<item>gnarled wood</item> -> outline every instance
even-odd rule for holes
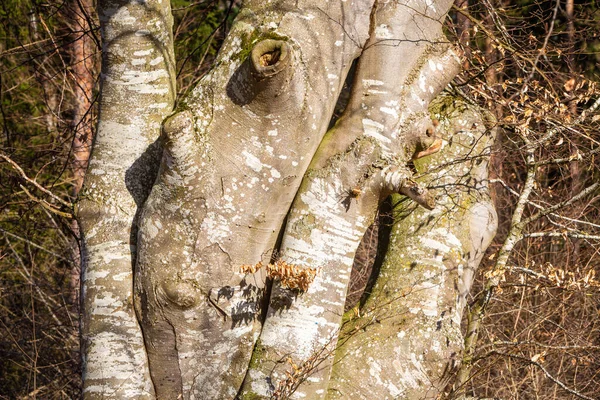
[[[131,2],[116,0],[105,0],[98,3],[98,12],[101,24],[103,43],[103,58],[99,120],[94,147],[79,204],[78,215],[83,234],[82,308],[83,398],[95,399],[154,398],[154,391],[150,377],[142,334],[133,306],[133,265],[135,258],[137,215],[150,189],[156,175],[158,155],[157,147],[152,144],[159,138],[162,120],[172,111],[174,100],[174,65],[172,45],[172,19],[168,2],[157,0]]]

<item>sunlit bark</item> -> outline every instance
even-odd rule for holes
[[[233,398],[241,385],[260,325],[256,317],[263,297],[264,279],[260,271],[254,276],[246,276],[239,271],[242,265],[268,262],[282,223],[307,167],[326,129],[338,94],[352,61],[359,53],[368,33],[369,2],[334,3],[324,8],[321,2],[302,2],[294,11],[281,4],[266,6],[261,2],[249,2],[239,15],[220,53],[216,66],[183,103],[178,113],[166,122],[166,150],[158,180],[148,201],[142,219],[136,289],[139,299],[138,307],[147,344],[152,376],[160,398],[192,397],[201,398]]]
[[[450,208],[447,198],[438,203],[435,178],[420,184],[414,178],[411,163],[439,150],[444,142],[437,134],[427,106],[458,72],[458,60],[442,34],[443,21],[452,1],[357,1],[245,2],[211,70],[167,119],[173,105],[171,23],[168,6],[159,1],[123,3],[101,2],[99,10],[103,26],[104,64],[98,133],[79,212],[86,234],[86,268],[84,274],[84,313],[85,395],[90,398],[229,399],[235,398],[324,398],[333,395],[329,381],[353,258],[357,247],[379,204],[391,193],[401,193],[419,205],[419,212],[448,213],[455,237],[474,227],[457,224],[465,211]],[[266,283],[264,268],[246,276],[241,268],[270,262],[282,230],[278,259],[293,267],[318,269],[318,275],[305,294],[274,283],[270,299],[265,299]],[[353,61],[360,57],[350,100],[341,119],[325,136],[337,99]],[[474,268],[486,241],[477,246],[461,241],[465,269]],[[484,183],[474,189],[484,191],[468,210],[486,209]],[[458,295],[450,289],[442,292],[439,310]],[[421,233],[417,228],[408,240],[420,241]],[[346,378],[337,374],[334,389]],[[445,176],[431,175],[446,185]],[[444,157],[462,156],[444,151]],[[156,148],[163,152],[159,163]]]
[[[276,286],[273,291],[266,321],[256,351],[256,365],[252,365],[245,386],[246,395],[281,396],[293,393],[291,397],[316,399],[325,397],[340,324],[353,260],[358,244],[374,217],[378,204],[391,192],[401,192],[411,196],[425,207],[432,207],[427,191],[411,193],[416,189],[408,184],[412,178],[407,164],[417,152],[433,144],[434,138],[426,135],[433,129],[427,110],[428,103],[453,78],[458,66],[457,60],[444,44],[441,34],[442,22],[450,3],[438,2],[434,8],[421,3],[378,2],[371,18],[371,36],[359,61],[349,104],[341,118],[326,136],[310,167],[289,216],[281,247],[282,255],[288,262],[321,269],[308,293],[299,295]],[[301,371],[294,373],[294,366],[300,366]]]
[[[432,115],[439,119],[438,133],[444,141],[444,146],[440,152],[418,162],[416,166],[421,173],[422,183],[436,188],[438,206],[432,210],[417,208],[398,196],[394,197],[394,223],[386,256],[374,286],[358,317],[350,314],[341,339],[342,344],[336,355],[333,380],[329,388],[329,398],[350,399],[392,398],[415,399],[438,398],[451,376],[450,372],[460,363],[462,346],[460,325],[466,297],[470,289],[474,274],[486,248],[495,234],[496,215],[489,197],[487,168],[493,136],[486,118],[476,109],[448,95],[435,100],[430,107]]]
[[[107,0],[98,2],[98,12],[102,28],[103,54],[101,89],[97,135],[78,210],[84,241],[82,287],[82,338],[84,398],[153,398],[154,392],[150,378],[141,330],[133,308],[133,265],[136,250],[137,214],[147,195],[155,176],[158,159],[157,146],[153,144],[159,138],[162,120],[172,111],[174,100],[174,80],[171,30],[172,19],[168,2],[158,0],[133,2]]]

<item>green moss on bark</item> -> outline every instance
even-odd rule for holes
[[[281,35],[274,31],[267,31],[256,29],[250,35],[242,36],[241,50],[232,58],[235,61],[239,61],[243,62],[249,57],[255,45],[260,41],[268,39],[284,41],[289,41],[289,37]]]

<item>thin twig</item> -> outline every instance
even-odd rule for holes
[[[545,143],[554,137],[558,133],[567,128],[563,124],[547,132],[545,136],[537,140],[531,144],[532,148],[538,148]],[[571,125],[576,125],[584,121],[589,114],[594,112],[600,105],[600,96],[589,108],[583,111]]]
[[[40,199],[30,193],[23,185],[18,185],[32,201],[36,202],[49,211],[63,217],[68,218],[73,218],[73,214],[61,211],[46,201],[42,199]]]
[[[579,239],[600,240],[600,235],[591,235],[582,233],[566,232],[536,232],[532,233],[527,233],[522,236],[531,238],[548,237],[567,237]]]
[[[556,204],[540,211],[526,219],[521,222],[521,225],[524,226],[540,218],[553,213],[553,212],[570,205],[576,201],[584,197],[594,191],[600,184],[600,183],[596,182],[576,195],[565,201]]]
[[[556,346],[543,343],[535,341],[495,341],[487,345],[481,347],[481,349],[489,348],[493,346],[535,346],[555,350],[600,350],[600,346],[590,345],[570,345]]]
[[[0,227],[0,232],[11,237],[24,242],[30,245],[31,246],[44,251],[64,261],[70,262],[70,260],[59,254],[48,249],[29,240],[19,236],[1,228]]]
[[[20,166],[4,153],[0,152],[0,157],[9,163],[21,176],[26,181],[34,186],[41,191],[54,199],[63,205],[71,209],[73,205],[57,196],[49,190],[45,188],[33,179],[29,178]]]
[[[579,224],[587,225],[596,228],[600,228],[600,224],[595,224],[591,222],[571,218],[561,215],[555,213],[551,213],[547,215],[553,217],[563,219],[567,221]],[[500,178],[490,179],[490,183],[499,183],[508,191],[515,196],[518,197],[520,194],[513,189]],[[543,210],[545,206],[543,206],[530,200],[529,199],[528,204],[538,209]],[[554,223],[562,228],[574,230],[571,228],[569,228],[557,223]]]
[[[538,368],[543,372],[545,376],[559,386],[564,390],[573,395],[579,398],[586,400],[598,400],[580,393],[577,391],[568,387],[568,386],[556,378],[545,369],[541,363],[532,360],[528,358],[512,354],[502,353],[497,351],[493,351],[488,354],[493,354],[501,356],[507,357],[525,362]]]

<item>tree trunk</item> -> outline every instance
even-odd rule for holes
[[[431,123],[427,110],[428,103],[444,87],[457,71],[458,65],[455,57],[440,44],[442,21],[451,3],[437,3],[437,10],[424,5],[409,9],[404,5],[393,2],[383,2],[376,5],[372,15],[371,34],[359,61],[349,104],[340,120],[328,134],[317,153],[291,210],[280,250],[289,263],[320,268],[320,272],[310,290],[300,297],[286,289],[274,288],[266,321],[255,352],[259,362],[252,366],[246,380],[245,393],[268,397],[274,395],[285,397],[295,391],[294,396],[315,399],[324,398],[328,385],[333,351],[336,345],[354,254],[365,231],[373,220],[377,206],[389,193],[406,190],[410,174],[406,165],[420,146],[427,142],[426,130]],[[426,195],[419,195],[421,202],[427,203]],[[294,365],[300,366],[300,372],[295,372]]]
[[[358,317],[349,314],[340,339],[342,344],[337,352],[333,380],[329,387],[329,398],[342,399],[386,399],[390,398],[419,399],[439,398],[451,376],[450,372],[460,363],[462,346],[460,323],[467,295],[470,289],[475,271],[495,233],[496,215],[489,197],[487,185],[488,176],[487,169],[493,137],[489,130],[490,122],[480,111],[449,95],[438,97],[430,107],[431,114],[439,119],[438,134],[446,143],[441,151],[416,163],[417,169],[423,172],[422,179],[424,185],[436,187],[438,205],[432,210],[417,208],[398,196],[393,197],[395,219],[386,256],[374,286]]]
[[[92,146],[93,136],[93,130],[91,112],[93,101],[93,92],[95,81],[95,54],[96,50],[93,43],[90,23],[92,6],[90,0],[71,1],[71,44],[72,78],[74,95],[72,129],[74,133],[73,146],[74,193],[78,193],[82,186]]]
[[[450,257],[455,268],[474,269],[488,239],[473,244],[469,239],[475,224],[492,219],[481,180],[473,189],[482,193],[464,210],[445,199],[436,205],[436,193],[414,180],[411,162],[439,150],[444,140],[436,136],[427,106],[458,72],[458,62],[442,35],[442,24],[451,1],[426,2],[364,1],[347,2],[283,1],[268,3],[248,0],[236,19],[212,69],[165,122],[160,145],[164,152],[151,194],[144,203],[152,172],[151,143],[158,138],[159,124],[172,106],[170,19],[168,8],[160,2],[100,3],[105,45],[104,75],[98,134],[80,212],[86,235],[87,262],[84,277],[84,331],[87,397],[124,398],[126,386],[133,397],[168,399],[289,398],[325,399],[330,387],[340,390],[343,373],[330,385],[329,381],[354,253],[379,204],[391,193],[402,193],[436,216],[447,207],[449,216],[441,227],[459,238],[444,246],[460,249]],[[353,61],[360,56],[350,101],[341,119],[326,134],[337,98]],[[448,309],[447,300],[456,298],[452,288],[443,288],[436,312]],[[429,242],[416,227],[410,240]],[[445,161],[464,154],[444,151]],[[431,317],[430,304],[415,304]],[[451,268],[433,256],[435,268]],[[457,307],[432,324],[458,314]],[[131,266],[136,262],[132,301]],[[464,271],[462,290],[471,285]],[[143,342],[132,307],[143,330]],[[268,299],[268,283],[276,277]],[[470,224],[458,224],[465,215]],[[473,176],[486,178],[479,169]],[[138,220],[136,212],[144,204]]]
[[[77,196],[83,185],[84,178],[92,147],[94,131],[92,124],[92,110],[96,70],[96,50],[92,37],[91,16],[93,8],[90,0],[72,0],[69,5],[71,40],[69,48],[71,63],[71,83],[73,87],[73,93],[71,129],[73,134],[72,151],[72,168],[74,177],[73,186],[73,195]],[[77,220],[72,220],[70,226],[75,237],[72,244],[72,265],[70,285],[72,289],[71,296],[72,303],[76,304],[79,299],[81,268],[80,239],[80,229]]]
[[[160,135],[161,122],[172,110],[174,102],[174,65],[171,34],[172,24],[169,2],[158,0],[134,3],[124,0],[102,0],[97,3],[102,30],[103,50],[101,88],[97,134],[79,205],[79,219],[83,234],[82,309],[83,398],[154,398],[154,389],[150,379],[142,333],[133,306],[133,269],[136,251],[137,215],[154,180],[160,153],[155,143]]]

